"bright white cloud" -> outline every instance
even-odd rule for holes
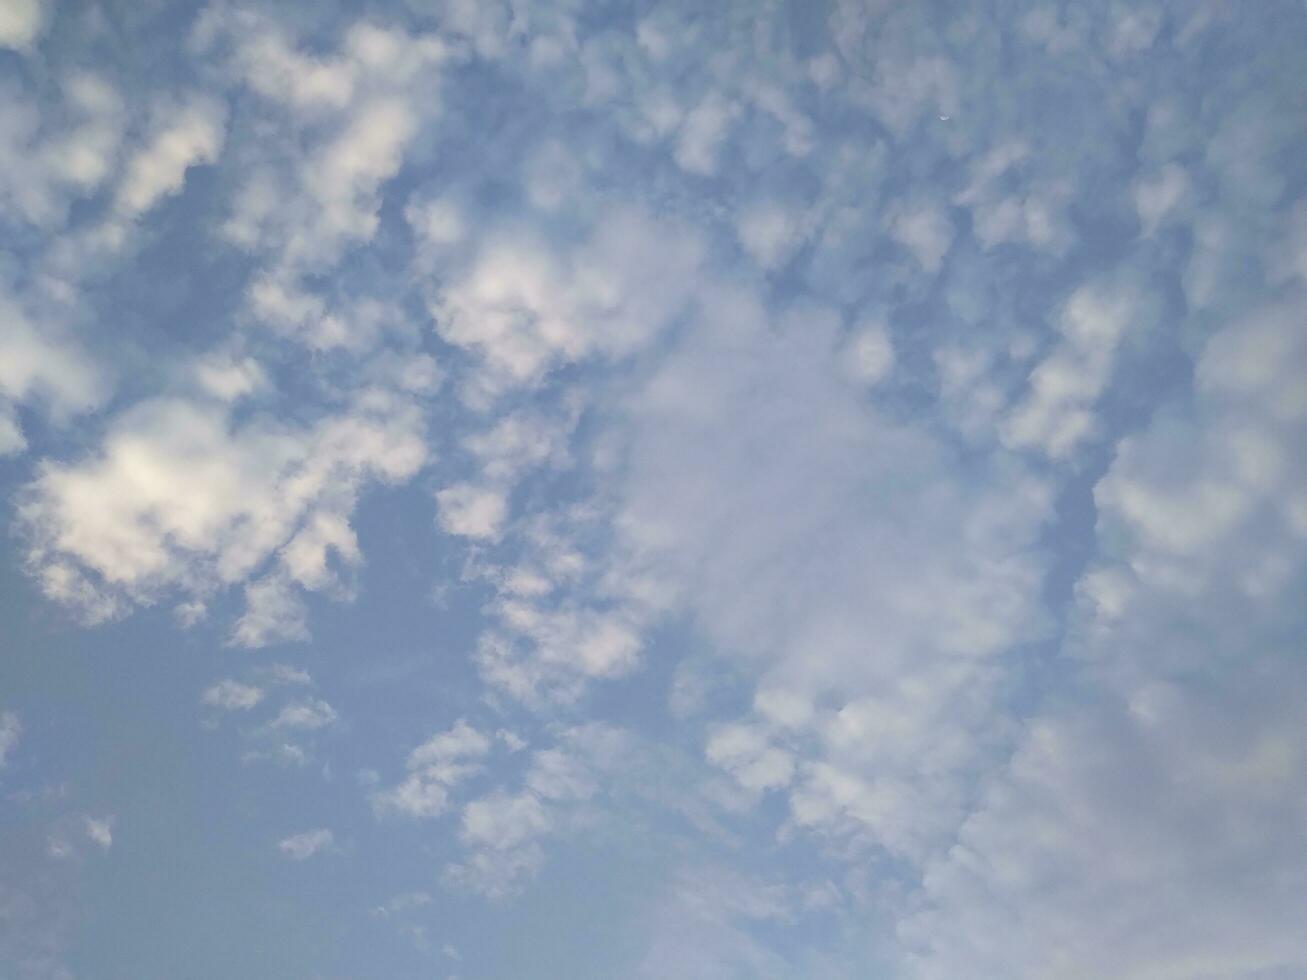
[[[48,597],[71,604],[90,620],[107,618],[171,589],[197,596],[250,580],[271,556],[279,555],[280,569],[246,585],[249,608],[233,638],[244,646],[306,635],[293,586],[283,575],[316,589],[334,581],[326,572],[327,552],[346,566],[359,562],[357,547],[344,519],[365,482],[393,482],[410,478],[426,459],[422,421],[415,407],[376,391],[362,395],[352,409],[308,427],[292,427],[262,416],[234,426],[224,405],[167,398],[141,403],[114,421],[99,453],[77,464],[44,463],[19,508],[31,542],[29,558]]]
[[[178,193],[183,185],[186,173],[193,166],[214,163],[223,145],[226,114],[225,108],[210,100],[195,98],[179,106],[162,111],[146,142],[128,161],[123,179],[117,190],[116,203],[119,211],[130,218],[147,211],[163,198]]]
[[[0,46],[22,51],[30,46],[40,34],[46,18],[46,0],[8,0],[0,9]]]
[[[682,309],[702,258],[702,245],[684,229],[663,225],[636,211],[621,210],[602,216],[588,241],[564,253],[520,233],[492,235],[464,273],[432,299],[431,314],[444,340],[482,355],[490,374],[483,382],[491,390],[538,381],[550,367],[596,354],[623,356],[641,348]]]

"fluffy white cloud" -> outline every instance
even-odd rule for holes
[[[436,494],[440,525],[447,533],[479,540],[498,540],[508,517],[508,500],[504,491],[493,487],[458,484],[441,490]]]
[[[1062,340],[1032,371],[1029,378],[1030,393],[1011,412],[1002,431],[1003,440],[1013,448],[1038,448],[1054,459],[1065,459],[1079,444],[1094,435],[1097,423],[1092,409],[1109,382],[1117,348],[1128,331],[1148,331],[1155,315],[1147,295],[1130,284],[1099,283],[1076,289],[1057,313],[1056,324]]]
[[[481,381],[491,390],[534,382],[553,366],[597,354],[621,357],[647,344],[683,307],[701,261],[702,245],[686,230],[660,223],[636,211],[619,210],[601,216],[589,239],[570,250],[560,250],[516,229],[509,233],[491,233],[466,270],[432,298],[431,313],[441,335],[447,342],[476,351],[484,360],[490,375]]]
[[[63,99],[60,111],[43,112],[14,93],[0,112],[0,203],[0,215],[20,219],[50,229],[64,223],[70,202],[94,192],[114,170],[127,119],[121,95],[101,77],[86,71],[69,74],[61,83]]]
[[[194,367],[195,379],[205,392],[223,401],[236,401],[265,387],[269,383],[264,370],[256,360],[250,357],[237,359],[228,355],[216,354],[196,363]]]
[[[17,300],[6,293],[0,283],[0,402],[7,400],[20,403],[35,400],[43,401],[57,420],[63,420],[98,406],[107,394],[107,383],[100,368],[53,324],[37,324],[31,319]]]
[[[362,393],[350,409],[309,426],[290,426],[264,416],[233,425],[227,405],[171,398],[143,402],[114,420],[99,452],[80,463],[44,463],[20,504],[20,519],[29,540],[29,561],[47,596],[72,605],[91,621],[121,614],[133,602],[148,602],[171,590],[198,597],[253,578],[275,556],[275,570],[247,586],[249,610],[234,639],[246,645],[304,634],[291,578],[314,589],[332,583],[325,564],[328,550],[346,566],[361,560],[346,518],[364,484],[372,479],[393,482],[411,477],[427,458],[421,415],[413,405],[376,391]]]
[[[0,7],[0,46],[22,51],[31,45],[41,33],[46,17],[46,0],[7,0],[3,7]]]
[[[300,50],[266,17],[247,11],[216,10],[205,18],[195,34],[201,50],[226,50],[230,75],[256,92],[279,140],[261,140],[259,148],[245,147],[244,176],[223,231],[232,244],[269,258],[264,270],[249,286],[249,308],[254,317],[314,348],[370,348],[393,313],[382,300],[353,297],[344,305],[332,303],[330,286],[308,280],[333,266],[349,246],[369,241],[376,235],[384,186],[398,174],[417,132],[440,114],[440,72],[449,55],[447,44],[436,36],[413,34],[361,21],[343,32],[337,51],[325,54]]]
[[[116,206],[125,216],[137,216],[147,211],[163,198],[177,193],[182,188],[187,170],[194,166],[214,163],[224,143],[226,110],[221,104],[196,96],[181,105],[162,110],[145,143],[127,162],[124,175],[116,193]]]
[[[211,686],[204,691],[200,699],[203,704],[227,711],[246,711],[253,708],[262,701],[266,693],[262,688],[252,685],[244,684],[228,678]]]
[[[289,836],[278,842],[278,849],[287,858],[297,861],[303,861],[334,846],[334,835],[329,829],[317,828]]]

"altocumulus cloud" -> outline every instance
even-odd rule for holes
[[[8,537],[0,596],[0,771],[9,834],[0,845],[0,973],[17,977],[231,975],[212,935],[243,949],[242,976],[421,975],[456,962],[460,976],[783,977],[1279,980],[1307,972],[1303,590],[1307,583],[1307,127],[1302,3],[822,3],[386,0],[367,5],[206,2],[140,6],[13,0],[0,6],[0,470]],[[141,940],[143,920],[174,937],[190,961]],[[215,897],[212,916],[179,915],[197,888]]]

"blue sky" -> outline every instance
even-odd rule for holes
[[[1307,330],[1306,7],[1297,3],[665,3],[427,0],[304,4],[0,1],[0,977],[144,980],[454,978],[1286,979],[1307,973],[1307,665]]]

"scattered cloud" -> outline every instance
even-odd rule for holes
[[[318,828],[291,835],[278,841],[278,850],[286,857],[295,861],[303,861],[317,854],[332,849],[334,845],[334,837],[330,829]]]
[[[195,815],[139,785],[174,783],[191,750],[121,757],[141,732],[171,733],[175,706],[201,713],[186,737],[235,746],[205,777],[239,805],[213,812],[232,856],[337,854],[358,888],[303,895],[304,928],[370,912],[369,947],[319,950],[319,971],[351,973],[364,960],[395,971],[781,977],[1278,978],[1303,973],[1301,823],[1307,775],[1298,648],[1307,571],[1307,351],[1300,316],[1307,285],[1301,5],[1011,3],[967,10],[894,3],[662,4],[641,13],[598,4],[425,0],[344,8],[254,2],[116,15],[38,0],[10,0],[0,11],[0,474],[11,510],[14,634],[24,649],[6,696],[43,735],[30,744],[15,710],[0,711],[0,751],[14,843],[0,844],[0,974],[69,977],[70,964],[104,960],[100,932],[72,928],[104,895],[77,883],[125,831],[166,823],[158,861],[185,868]],[[56,712],[101,648],[151,642],[179,627],[184,648],[275,648],[272,659],[140,678],[141,654],[107,661],[69,729]],[[436,932],[437,919],[476,937],[509,917],[536,930],[556,905],[557,922],[603,922],[604,943],[492,951]],[[62,613],[89,627],[137,615],[132,624],[57,640]],[[278,837],[301,821],[308,783],[326,827]],[[120,771],[111,801],[81,771]],[[129,893],[141,870],[114,866]],[[188,923],[163,919],[189,949]],[[341,788],[368,806],[334,806]]]
[[[94,818],[88,816],[85,821],[86,834],[89,840],[103,850],[108,850],[112,846],[113,840],[112,831],[114,823],[114,817]]]
[[[204,691],[201,698],[203,704],[226,711],[247,711],[255,707],[264,699],[266,692],[261,688],[226,679],[211,686]]]
[[[282,708],[270,725],[274,729],[301,731],[314,731],[334,724],[339,716],[331,705],[320,699],[309,698],[304,700],[291,703]]]
[[[47,14],[45,0],[13,0],[0,11],[0,46],[22,51],[32,45],[39,35],[44,25]]]
[[[0,712],[0,769],[7,764],[10,755],[18,744],[22,735],[23,727],[17,714],[12,711]]]

